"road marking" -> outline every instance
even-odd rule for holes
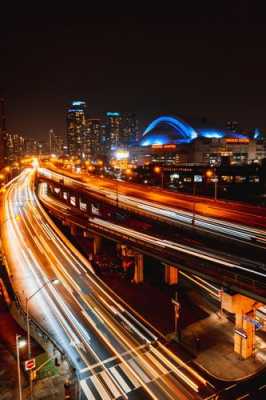
[[[135,387],[136,388],[140,387],[141,386],[137,379],[135,377],[132,373],[127,365],[123,363],[119,364],[119,366]]]
[[[151,353],[147,352],[146,355],[151,361],[152,363],[156,365],[156,367],[160,370],[163,375],[167,374],[168,372],[169,374],[169,370],[166,369]]]
[[[235,384],[234,384],[230,386],[225,388],[225,390],[229,390],[237,385]]]
[[[106,371],[102,371],[101,374],[101,376],[108,387],[111,391],[114,397],[116,398],[120,396],[121,396],[121,392],[119,392],[119,391],[113,382],[110,378]]]
[[[116,367],[111,367],[110,370],[112,374],[115,378],[125,393],[129,393],[131,390],[131,389],[119,373],[116,369]]]
[[[128,362],[134,370],[140,377],[145,383],[149,383],[151,380],[144,372],[136,363],[133,359],[129,359]],[[156,379],[160,376],[154,373],[154,378]]]
[[[261,390],[266,387],[266,384],[262,385],[260,388],[259,386],[259,390]]]
[[[103,366],[103,365],[115,360],[119,357],[115,356],[113,356],[106,359],[96,363],[90,366],[84,368],[80,370],[81,373],[89,371],[99,366]],[[127,351],[119,354],[121,357],[125,357],[126,355],[130,355],[132,352],[131,348],[130,350]],[[143,348],[147,347],[146,343],[135,348],[136,351],[143,349]],[[88,315],[84,313],[84,311],[81,311],[85,314],[84,315],[87,319]]]
[[[241,400],[250,396],[250,394],[248,393],[242,396],[237,398],[236,400]]]
[[[97,376],[98,375],[95,375],[90,377],[91,382],[93,383],[96,389],[100,395],[102,400],[108,400],[112,399],[112,398],[103,385]]]
[[[80,383],[80,385],[82,389],[88,400],[90,400],[95,399],[95,398],[88,386],[86,382],[84,381],[86,380],[81,380]]]

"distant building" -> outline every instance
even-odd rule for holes
[[[6,131],[4,135],[4,154],[3,161],[4,165],[17,161],[24,155],[25,149],[25,140],[22,135],[17,134],[13,134],[7,131]]]
[[[84,134],[83,138],[82,149],[82,153],[84,158],[95,159],[101,154],[101,142],[102,128],[102,124],[100,119],[93,118],[89,118],[87,119],[86,120],[86,125]]]
[[[82,157],[84,140],[84,136],[86,136],[86,103],[82,101],[73,101],[71,107],[67,111],[66,124],[67,122],[66,133],[67,144],[68,150],[68,154],[71,155],[77,156],[81,158]]]
[[[121,139],[123,136],[123,131],[122,118],[121,113],[117,112],[107,112],[106,115],[107,122],[106,123],[106,127],[108,138],[108,139],[110,146],[110,150],[115,149],[119,147],[121,143]]]
[[[37,140],[32,138],[26,138],[25,141],[25,155],[38,155],[39,153],[39,144]]]
[[[138,142],[140,138],[139,126],[137,118],[135,113],[124,113],[122,116],[122,133],[120,139],[120,144],[123,145],[127,146],[130,144]]]
[[[120,148],[127,148],[129,145],[138,141],[140,137],[139,127],[137,118],[135,113],[106,112],[106,132],[104,141],[106,144],[105,151],[110,153],[110,151]]]
[[[0,99],[0,168],[1,168],[6,164],[7,158],[6,150],[7,134],[6,123],[5,104],[5,100],[2,96]]]
[[[137,146],[130,147],[130,160],[136,164],[143,165],[150,163],[160,163],[166,165],[191,164],[219,166],[224,164],[239,165],[249,164],[254,162],[260,163],[266,156],[266,140],[258,136],[257,131],[247,133],[236,132],[235,128],[224,130],[214,128],[195,128],[180,118],[169,116],[161,116],[150,123],[144,132],[142,137]]]
[[[49,132],[49,153],[51,154],[62,155],[64,150],[63,148],[64,144],[64,138],[61,136],[54,133],[53,129],[52,128]]]

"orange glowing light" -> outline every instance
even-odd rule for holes
[[[213,175],[214,174],[212,170],[207,170],[206,172],[206,176],[209,178],[211,178]]]
[[[161,168],[158,166],[157,165],[154,169],[154,172],[159,174],[160,172],[161,174]]]

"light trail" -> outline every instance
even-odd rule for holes
[[[124,195],[123,193],[119,193],[119,202],[120,206],[130,207],[134,210],[141,210],[146,213],[152,215],[174,222],[189,224],[202,229],[222,235],[234,237],[240,240],[244,240],[248,242],[257,243],[262,245],[266,245],[266,235],[265,230],[258,229],[248,226],[238,224],[223,220],[203,216],[196,213],[194,218],[192,213],[188,211],[179,210],[175,208],[164,205],[160,205],[159,202],[143,200],[135,196]],[[40,168],[39,171],[40,174],[58,182],[63,179],[65,184],[77,188],[79,187],[88,189],[111,199],[113,202],[117,200],[117,193],[113,188],[102,187],[91,180],[85,183],[67,175],[63,175],[59,173],[44,168]]]
[[[43,210],[33,190],[33,174],[27,171],[9,186],[4,196],[4,223],[1,227],[5,254],[10,273],[14,276],[12,283],[21,300],[33,293],[42,283],[56,276],[61,282],[60,287],[55,288],[50,285],[39,293],[29,311],[35,318],[43,323],[59,342],[76,367],[79,374],[84,398],[93,399],[91,395],[95,390],[109,399],[120,396],[127,400],[129,386],[125,387],[125,381],[118,369],[119,365],[131,383],[130,390],[143,389],[147,397],[155,400],[164,399],[194,399],[201,389],[210,390],[208,382],[187,365],[183,365],[181,361],[165,349],[154,334],[123,307],[111,290],[106,287],[95,274],[88,262],[63,235]],[[104,376],[109,385],[103,384],[99,377]],[[99,365],[101,370],[97,373],[95,365]],[[28,277],[24,281],[16,278]],[[149,377],[147,382],[144,378],[145,374]],[[107,362],[110,358],[116,361]],[[20,220],[16,219],[19,214]]]

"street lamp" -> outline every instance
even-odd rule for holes
[[[196,186],[195,175],[193,178],[193,203],[192,218],[192,225],[195,225],[195,220],[196,204],[196,198],[195,200],[196,192]]]
[[[162,168],[158,166],[157,166],[155,167],[154,168],[154,172],[157,174],[161,174],[161,186],[163,189],[164,185],[164,173]]]
[[[208,178],[212,178],[212,179],[214,183],[214,200],[217,201],[218,185],[218,178],[214,171],[212,170],[207,170],[206,173],[206,177]]]
[[[32,298],[37,294],[45,287],[50,284],[56,285],[60,282],[59,281],[58,279],[53,279],[48,281],[47,281],[39,288],[29,297],[26,298],[26,314],[27,330],[27,334],[28,354],[28,359],[31,359],[31,343],[30,332],[29,313],[29,303]],[[30,388],[31,400],[32,398],[32,377],[30,373]]]
[[[1,173],[0,176],[0,181],[4,183],[5,183],[5,175]]]
[[[25,339],[23,339],[21,335],[16,334],[16,346],[17,360],[17,364],[18,382],[19,396],[19,400],[22,400],[22,395],[21,380],[20,361],[20,349],[26,346],[27,343]]]

